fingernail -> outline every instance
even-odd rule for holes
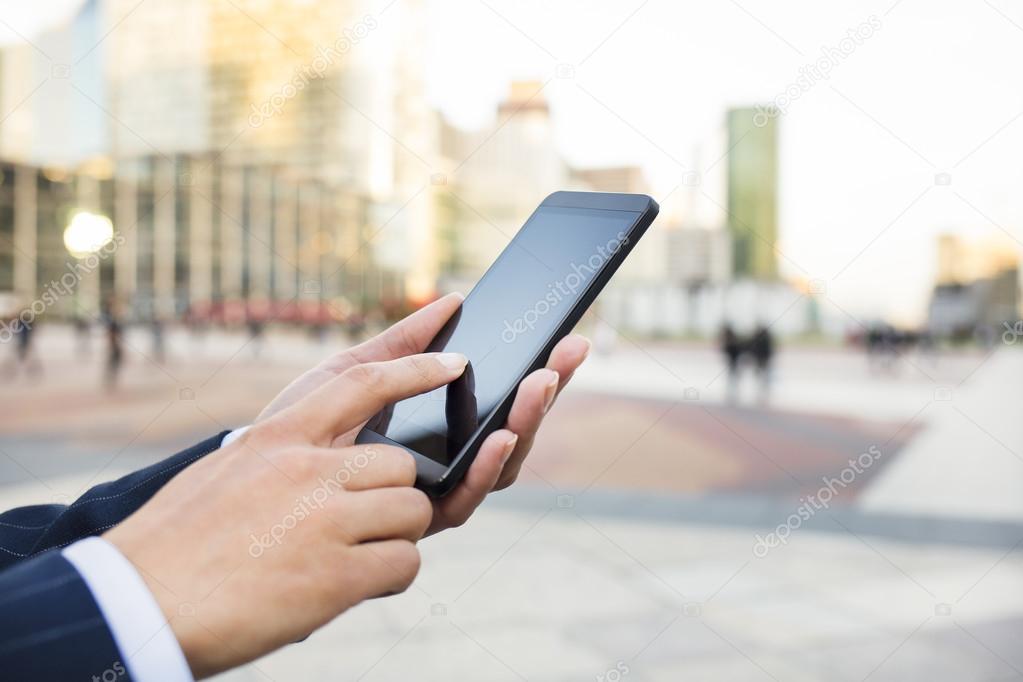
[[[506,443],[502,453],[501,464],[504,465],[508,460],[515,448],[518,438],[517,434],[513,434]]]
[[[441,353],[436,356],[437,361],[446,368],[453,370],[463,370],[467,363],[467,357],[460,353]]]
[[[585,343],[586,347],[582,355],[582,359],[585,360],[588,356],[591,350],[592,346],[592,342],[588,337],[580,336]]]
[[[551,370],[554,376],[550,383],[546,386],[544,396],[544,413],[548,412],[552,405],[555,397],[560,376],[556,371]]]

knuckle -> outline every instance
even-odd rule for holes
[[[364,363],[352,367],[344,371],[342,375],[347,379],[357,384],[366,390],[374,393],[378,391],[384,379],[384,373],[378,363]]]
[[[391,327],[378,338],[383,338],[386,347],[389,353],[396,358],[418,352],[420,343],[407,325],[401,325],[399,324]]]
[[[428,496],[423,492],[414,488],[404,488],[405,494],[408,498],[404,503],[409,511],[412,522],[425,531],[432,519],[433,513],[433,506]]]
[[[460,510],[458,511],[447,515],[445,519],[446,525],[452,528],[462,527],[472,515],[472,510]]]
[[[313,478],[320,473],[322,462],[318,452],[310,448],[290,448],[281,452],[277,459],[277,466],[290,478],[296,480],[307,480]]]
[[[398,473],[400,477],[400,482],[409,485],[415,484],[417,472],[416,463],[414,457],[406,451],[402,451],[398,460]]]
[[[437,362],[431,358],[421,355],[414,355],[407,358],[409,364],[419,377],[426,381],[432,380],[438,373],[438,369]]]
[[[396,547],[392,565],[396,572],[398,583],[402,589],[406,589],[412,582],[418,574],[421,564],[421,557],[418,549],[412,542],[402,541]]]
[[[410,327],[403,325],[401,328],[399,340],[399,346],[402,353],[407,354],[418,352],[418,350],[421,346],[421,343],[412,332]]]
[[[379,450],[377,444],[373,444],[366,446],[355,446],[341,449],[342,459],[340,470],[345,477],[350,479],[358,476],[364,471],[368,469],[372,469],[379,455]]]
[[[235,441],[253,446],[261,444],[272,444],[284,439],[292,428],[292,421],[288,414],[278,414],[264,421],[260,421],[254,424]]]
[[[415,460],[411,453],[398,446],[375,446],[380,449],[378,456],[381,460],[383,465],[391,475],[392,482],[402,485],[412,485],[416,477],[416,465]]]
[[[507,469],[502,473],[493,489],[495,490],[503,490],[512,485],[517,479],[520,471],[520,467],[516,467]]]
[[[341,375],[348,367],[355,366],[357,362],[352,350],[350,349],[335,354],[324,361],[317,368],[333,376]]]

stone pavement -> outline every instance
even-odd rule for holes
[[[885,472],[873,482],[859,502],[865,510],[934,516],[1023,521],[1023,407],[1023,353],[1002,351],[989,359],[965,383],[937,392],[938,399],[928,404],[921,416],[928,426]]]
[[[1023,524],[1019,515],[1023,439],[1018,418],[1023,354],[1004,347],[989,358],[977,352],[907,360],[895,376],[870,374],[861,355],[838,349],[785,349],[779,358],[771,408],[725,405],[719,358],[709,347],[622,343],[614,355],[593,357],[560,402],[518,486],[490,500],[466,527],[423,542],[423,570],[414,587],[404,595],[361,605],[308,639],[221,678],[225,680],[677,680],[681,679],[796,680],[1023,680],[1023,590]],[[111,397],[97,391],[100,369],[75,362],[69,336],[56,329],[40,336],[47,374],[0,387],[0,506],[67,500],[89,485],[145,464],[212,432],[246,422],[288,379],[331,349],[295,335],[270,338],[258,359],[239,335],[213,334],[201,347],[171,331],[172,361],[160,369],[143,359],[147,338],[134,332],[123,390]],[[793,526],[789,515],[850,457],[880,443],[884,457],[854,479],[828,508]],[[786,522],[792,531],[784,544],[758,554],[758,540]]]
[[[775,372],[771,408],[862,422],[875,430],[879,424],[890,423],[893,443],[884,434],[873,444],[885,446],[884,466],[869,479],[859,499],[865,509],[909,515],[1023,521],[1023,421],[1019,418],[1023,397],[1023,350],[1001,345],[988,354],[979,351],[923,357],[914,354],[897,363],[894,375],[869,373],[864,357],[836,350],[783,350]],[[719,405],[724,401],[725,378],[710,349],[684,349],[647,343],[636,345],[624,342],[618,351],[607,357],[598,356],[582,368],[574,383],[577,389],[685,402],[686,388],[696,389],[700,405]],[[776,411],[761,413],[773,424],[786,415]],[[912,436],[906,451],[890,456],[907,436]],[[861,450],[848,446],[843,455],[854,458]],[[754,386],[745,385],[746,395],[752,395]]]
[[[308,639],[218,679],[234,682],[246,680],[665,680],[1023,680],[1023,651],[1017,646],[1023,630],[1023,557],[1006,549],[896,543],[841,534],[798,531],[788,544],[759,559],[752,554],[753,531],[686,523],[629,521],[557,507],[554,500],[515,511],[486,508],[463,529],[422,542],[423,570],[415,586],[403,596],[361,605]]]

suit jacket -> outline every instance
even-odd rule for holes
[[[134,652],[119,652],[109,628],[87,585],[73,566],[59,553],[62,548],[85,537],[101,534],[133,513],[184,467],[219,448],[226,431],[161,462],[108,483],[95,486],[70,505],[40,505],[13,509],[0,515],[0,676],[5,680],[98,680],[126,682],[131,678],[123,661]]]

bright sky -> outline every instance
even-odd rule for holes
[[[555,79],[548,87],[563,152],[580,165],[639,162],[648,168],[658,193],[667,193],[684,172],[669,157],[695,164],[694,151],[720,127],[726,107],[771,101],[829,46],[837,47],[848,31],[876,15],[881,27],[835,67],[829,80],[817,83],[791,104],[781,119],[781,266],[787,273],[826,280],[827,294],[863,320],[882,315],[912,321],[925,311],[933,276],[938,232],[998,233],[1023,251],[1023,72],[1023,5],[1005,0],[986,2],[837,2],[742,0],[738,2],[543,0],[435,0],[429,80],[434,101],[452,118],[468,126],[487,120],[510,78],[549,78],[559,62],[575,65],[575,80]],[[951,185],[935,186],[935,174],[950,173]]]
[[[911,321],[924,313],[933,279],[936,234],[946,231],[1000,235],[1023,250],[1023,80],[1023,5],[1006,0],[971,2],[896,0],[854,2],[642,0],[429,0],[427,79],[430,98],[451,119],[466,128],[488,124],[511,79],[549,79],[561,64],[573,65],[573,78],[554,78],[544,91],[552,103],[559,147],[570,161],[581,166],[636,162],[647,169],[658,197],[678,184],[684,171],[674,160],[699,168],[713,160],[695,156],[719,130],[726,107],[770,101],[798,78],[801,70],[873,15],[880,27],[833,68],[830,78],[808,87],[781,117],[781,245],[784,273],[825,280],[828,295],[862,320],[882,316]],[[21,30],[78,2],[74,0],[0,0],[0,18]],[[949,173],[951,184],[935,185],[938,173]]]

